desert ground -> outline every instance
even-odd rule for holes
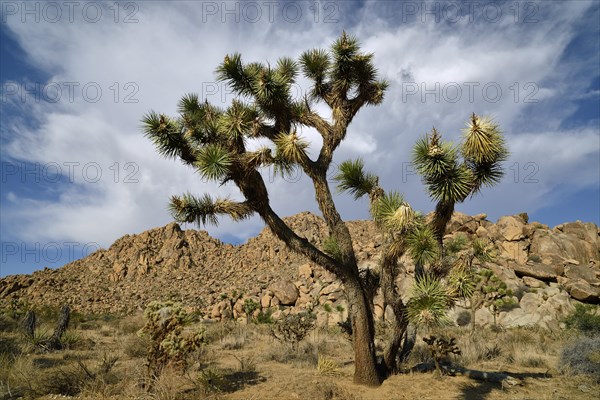
[[[354,367],[352,345],[346,336],[337,326],[313,329],[296,345],[277,340],[272,334],[273,325],[268,323],[212,322],[197,320],[186,327],[186,331],[201,327],[204,331],[205,344],[187,356],[185,369],[166,366],[159,377],[149,378],[147,364],[149,339],[139,333],[145,322],[142,314],[120,317],[105,315],[73,315],[69,328],[63,336],[64,349],[47,351],[40,344],[52,331],[56,310],[47,310],[38,313],[38,326],[34,337],[24,336],[19,316],[3,314],[0,337],[0,399],[215,399],[347,399],[351,400],[400,399],[485,399],[489,400],[598,399],[600,376],[580,374],[564,361],[564,349],[579,340],[592,340],[573,328],[552,332],[536,328],[492,329],[479,327],[473,335],[468,327],[449,327],[428,332],[419,331],[416,344],[403,372],[387,378],[380,387],[370,388],[353,384],[352,377]],[[420,372],[414,367],[431,361],[431,356],[421,338],[426,332],[456,338],[461,355],[451,355],[448,361],[455,365],[487,372],[503,372],[511,377],[500,384],[476,380],[463,375],[452,376],[431,371]],[[377,325],[377,336],[383,339],[387,333],[385,323]],[[598,368],[599,354],[584,356]]]

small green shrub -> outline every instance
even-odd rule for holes
[[[576,330],[590,334],[600,334],[600,315],[593,313],[597,306],[578,304],[576,303],[574,312],[564,320],[567,328]]]
[[[255,323],[260,324],[272,324],[275,322],[272,316],[273,311],[271,309],[267,309],[265,310],[261,310],[254,320]]]
[[[205,343],[204,328],[191,332],[184,333],[184,326],[189,323],[190,317],[183,309],[181,304],[170,301],[163,302],[153,301],[147,307],[144,314],[147,323],[140,332],[151,340],[147,358],[149,371],[152,376],[158,377],[165,366],[169,364],[184,371],[187,367],[187,356],[192,352],[199,349],[201,345]]]
[[[308,333],[314,329],[316,321],[316,315],[308,312],[304,312],[302,313],[294,314],[286,316],[286,317],[273,326],[272,331],[273,336],[282,342],[290,343],[294,349],[297,349],[298,344]]]

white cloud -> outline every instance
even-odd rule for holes
[[[62,100],[54,104],[28,102],[21,107],[40,123],[38,127],[10,126],[17,134],[3,151],[5,156],[38,163],[95,162],[102,168],[103,178],[93,184],[76,175],[75,184],[64,188],[58,201],[20,198],[11,192],[8,219],[22,240],[73,240],[99,243],[106,246],[123,234],[139,232],[171,221],[166,206],[169,196],[190,190],[240,198],[236,188],[201,183],[199,176],[178,163],[160,158],[139,130],[141,116],[150,109],[173,114],[180,96],[194,91],[223,106],[233,98],[215,83],[214,69],[227,52],[241,51],[244,61],[273,61],[281,55],[296,57],[305,49],[328,46],[343,28],[358,35],[366,51],[375,52],[375,64],[391,86],[382,105],[361,110],[348,132],[348,138],[336,156],[336,161],[362,155],[369,169],[381,175],[383,185],[404,192],[417,208],[427,211],[431,206],[418,177],[409,173],[410,152],[415,139],[435,126],[454,141],[471,112],[494,114],[506,133],[513,155],[507,167],[519,161],[522,174],[525,162],[537,162],[539,184],[526,187],[511,182],[510,169],[504,182],[461,209],[494,214],[531,211],[552,200],[552,188],[562,183],[576,188],[599,185],[598,167],[590,168],[598,159],[598,127],[565,131],[559,127],[574,109],[573,103],[561,104],[566,92],[573,99],[583,97],[590,80],[588,62],[568,64],[560,57],[575,34],[575,23],[587,12],[590,3],[570,2],[553,9],[540,5],[540,22],[526,26],[507,19],[495,24],[461,22],[450,27],[445,24],[398,24],[386,17],[384,3],[368,2],[356,16],[356,26],[346,24],[348,5],[339,3],[340,23],[314,23],[313,13],[294,24],[278,18],[273,24],[264,18],[258,23],[220,23],[220,19],[205,15],[197,2],[139,2],[138,24],[127,24],[104,21],[100,23],[24,24],[17,18],[8,18],[7,25],[34,64],[51,75],[52,83],[79,82],[73,103]],[[274,209],[286,216],[304,210],[317,211],[312,188],[305,177],[295,183],[277,181],[269,184]],[[242,224],[224,219],[218,228],[210,228],[211,234],[247,237],[263,226],[256,217]],[[421,99],[421,83],[429,89],[455,82],[464,91],[456,102],[447,100],[450,92],[440,94],[439,103],[430,94]],[[339,195],[341,211],[345,218],[366,218],[366,206]],[[81,87],[92,82],[102,89],[102,98],[96,103],[86,102]],[[503,91],[497,102],[487,100],[481,88],[488,83],[496,83]],[[410,72],[420,92],[408,95],[401,73]],[[527,82],[535,83],[537,103],[525,103]],[[317,133],[304,129],[303,136],[316,142],[311,153],[315,155],[319,140]],[[478,82],[471,101],[466,82]],[[137,183],[124,183],[125,176],[134,170]],[[118,163],[119,179],[115,179],[114,163]],[[139,102],[126,104],[126,95]],[[515,102],[515,81],[520,91]]]

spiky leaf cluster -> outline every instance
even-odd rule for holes
[[[348,98],[363,104],[379,104],[383,99],[384,93],[389,85],[387,81],[377,79],[377,70],[373,64],[373,54],[362,53],[356,38],[344,32],[333,44],[329,53],[322,50],[314,49],[303,53],[300,58],[300,65],[305,75],[314,82],[311,92],[311,98],[318,100],[323,100],[330,105],[334,105],[334,99],[342,94]],[[355,111],[336,107],[333,111],[343,114],[351,119]]]
[[[508,158],[508,151],[501,131],[496,123],[490,117],[478,117],[474,113],[463,132],[463,140],[461,150],[466,163],[473,172],[474,178],[474,192],[479,191],[482,186],[486,186],[490,187],[499,182],[503,176],[503,172],[500,163]]]
[[[443,141],[439,132],[434,128],[430,134],[418,140],[413,150],[413,162],[417,170],[421,175],[431,197],[439,202],[454,203],[463,201],[470,195],[477,193],[483,185],[488,186],[498,183],[503,175],[501,164],[508,157],[508,151],[505,145],[503,137],[497,124],[487,117],[482,118],[473,114],[464,131],[462,142],[458,147]]]
[[[432,327],[442,325],[448,321],[446,316],[449,305],[452,301],[445,286],[441,280],[431,274],[424,274],[416,279],[411,292],[412,297],[407,304],[408,308],[408,316],[409,320],[418,325]]]
[[[454,297],[461,298],[470,298],[473,294],[475,290],[476,286],[476,279],[474,274],[470,269],[462,267],[463,268],[453,268],[448,277],[448,282],[449,290],[450,294]]]
[[[405,232],[410,230],[416,224],[418,215],[404,199],[402,195],[397,192],[392,191],[385,194],[379,198],[374,203],[372,207],[372,215],[374,220],[379,226],[395,232]]]
[[[359,158],[353,161],[349,160],[342,162],[339,166],[339,172],[333,179],[339,183],[337,187],[340,192],[346,191],[353,195],[355,199],[358,199],[365,195],[370,194],[376,187],[378,183],[378,178],[374,175],[363,172],[364,164],[363,160]]]
[[[219,198],[213,199],[210,195],[206,194],[201,197],[186,193],[181,196],[172,196],[169,207],[171,213],[176,220],[180,222],[191,223],[196,223],[199,225],[218,225],[218,215],[228,215],[234,220],[242,220],[251,216],[252,210],[247,203],[233,201],[226,198]]]
[[[433,230],[429,225],[421,225],[408,234],[406,239],[409,249],[409,253],[416,264],[422,265],[426,265],[430,264],[439,258],[439,250]]]

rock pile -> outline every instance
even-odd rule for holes
[[[8,307],[16,302],[56,306],[67,303],[76,311],[126,313],[141,309],[151,300],[170,299],[181,301],[189,308],[202,311],[208,319],[245,319],[249,308],[255,316],[270,311],[273,318],[303,310],[314,310],[317,314],[319,324],[334,324],[346,318],[348,307],[342,284],[331,274],[290,251],[266,229],[246,243],[238,246],[223,243],[209,236],[205,231],[183,230],[174,222],[167,226],[120,238],[108,249],[103,249],[56,270],[45,269],[29,275],[17,275],[0,279],[0,307]],[[514,291],[517,308],[499,314],[499,322],[506,326],[515,326],[536,324],[552,328],[573,309],[573,301],[600,303],[600,232],[596,224],[579,222],[566,223],[552,228],[536,222],[529,223],[526,214],[502,217],[495,224],[487,220],[485,214],[470,216],[456,212],[448,226],[447,238],[463,235],[471,239],[478,237],[489,239],[494,245],[497,255],[493,263],[487,265]],[[349,225],[360,267],[364,269],[377,267],[382,236],[371,221],[350,221]],[[321,247],[320,238],[326,237],[326,227],[320,218],[305,211],[285,220],[300,235]],[[404,268],[396,283],[404,297],[413,281],[414,266],[409,258],[402,260]],[[378,294],[375,298],[375,313],[378,318],[391,318],[390,310],[386,310],[382,297]],[[476,314],[477,323],[490,323],[492,316],[485,308]],[[458,305],[453,314],[457,316],[463,311]]]

